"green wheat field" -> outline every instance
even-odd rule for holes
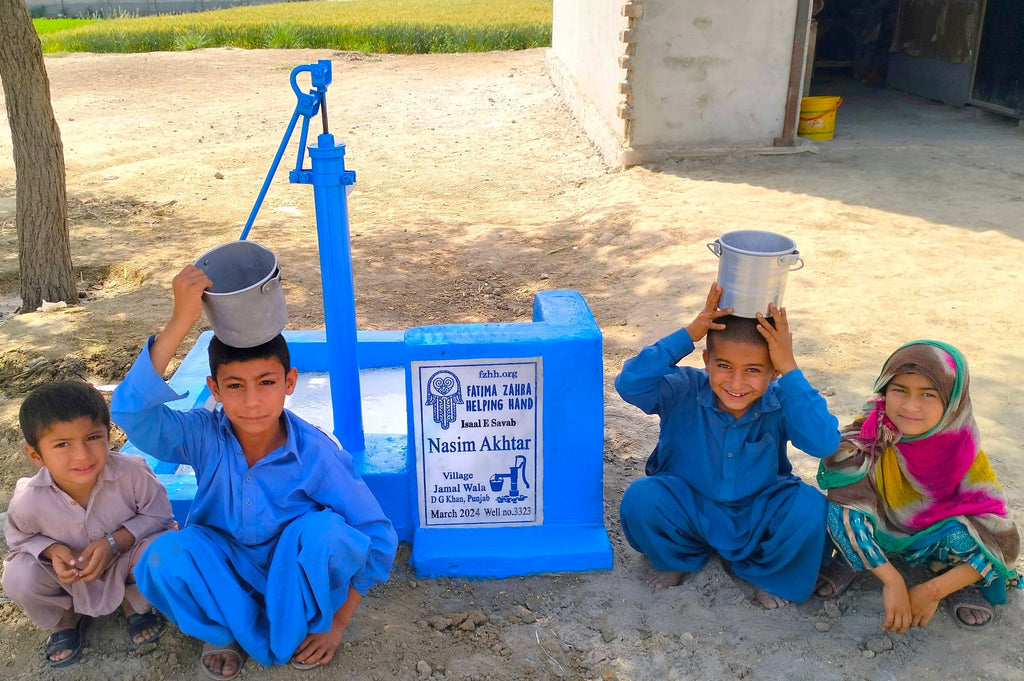
[[[321,48],[372,53],[446,53],[525,49],[550,45],[552,0],[352,0],[341,2],[322,1],[299,2],[243,7],[192,14],[123,17],[84,21],[61,19],[35,21],[44,52],[115,52],[124,53],[185,50],[227,46],[252,49]],[[55,29],[49,22],[72,22]]]

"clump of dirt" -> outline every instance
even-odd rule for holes
[[[29,353],[23,350],[12,350],[0,355],[0,394],[7,398],[17,397],[27,394],[35,387],[44,383],[60,380],[75,379],[94,382],[98,380],[115,381],[123,377],[138,353],[138,347],[134,344],[114,347],[105,346],[100,349],[53,358]]]
[[[14,350],[0,355],[0,384],[3,396],[8,398],[21,396],[29,392],[36,386],[57,380],[74,379],[86,380],[88,373],[86,360],[71,356],[53,359],[38,355],[33,356],[21,350]]]
[[[80,299],[94,299],[112,296],[138,289],[150,278],[151,273],[140,267],[131,263],[119,263],[103,265],[84,265],[75,268],[74,273]]]
[[[84,359],[86,368],[90,377],[114,381],[119,381],[125,374],[139,352],[138,344],[133,343],[114,347],[107,347],[100,351],[89,353]]]
[[[0,295],[17,294],[19,290],[20,280],[19,275],[17,270],[7,270],[0,273]]]
[[[114,234],[152,228],[155,224],[172,216],[176,200],[162,203],[142,201],[129,197],[78,198],[70,195],[67,200],[69,230],[74,237],[72,245],[75,282],[79,300],[93,300],[110,297],[137,290],[150,279],[152,272],[129,259],[134,255],[123,243],[113,247],[102,245]],[[0,218],[0,250],[7,257],[0,257],[0,321],[14,314],[26,311],[20,309],[20,284],[18,236],[13,212]],[[84,254],[82,246],[96,244],[99,248],[89,248]]]
[[[125,226],[145,219],[148,214],[163,216],[167,215],[170,208],[176,204],[174,200],[164,203],[140,200],[133,197],[114,197],[78,198],[69,195],[67,202],[69,224],[73,226],[79,224],[100,223],[115,227]]]

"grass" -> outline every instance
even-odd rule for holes
[[[97,19],[76,19],[62,18],[52,19],[41,18],[32,20],[37,34],[41,35],[63,31],[89,24],[95,23]]]
[[[320,48],[378,53],[442,53],[524,49],[550,45],[552,0],[353,0],[342,2],[298,2],[233,8],[193,14],[114,18],[40,34],[43,51],[130,52],[172,51],[227,46],[255,49],[268,48]]]

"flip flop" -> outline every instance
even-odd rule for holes
[[[130,643],[136,648],[149,643],[155,643],[160,639],[164,622],[162,615],[152,609],[148,612],[144,613],[137,613],[127,616],[127,631]],[[157,629],[156,634],[152,638],[136,643],[135,638],[137,635],[148,629],[153,629]]]
[[[73,663],[82,649],[84,642],[84,633],[90,618],[82,615],[74,628],[63,629],[53,633],[47,640],[44,650],[44,656],[48,665],[53,668],[65,667]],[[72,650],[71,654],[67,657],[58,661],[51,660],[51,656],[63,650]]]
[[[829,599],[837,597],[846,591],[857,577],[858,572],[838,560],[833,560],[820,570],[814,590],[814,594],[820,598]],[[832,593],[826,596],[818,595],[819,588],[827,585],[832,587]]]
[[[248,656],[237,642],[233,642],[225,646],[218,646],[204,642],[202,650],[199,657],[198,664],[200,670],[209,678],[219,681],[229,681],[236,678],[240,674],[243,667]],[[237,661],[236,671],[231,674],[219,674],[214,672],[204,664],[203,659],[208,655],[221,655],[226,654],[234,655]]]
[[[315,668],[321,665],[318,663],[311,663],[311,664],[299,662],[293,658],[289,661],[289,665],[295,669],[302,671],[307,671]]]
[[[994,620],[994,612],[991,605],[977,587],[969,586],[952,593],[945,599],[949,606],[955,623],[962,628],[968,630],[978,630],[987,627]],[[961,608],[977,610],[988,613],[989,617],[986,621],[980,624],[970,624],[961,619],[959,612]]]

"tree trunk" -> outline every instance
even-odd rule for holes
[[[68,232],[64,158],[61,139],[50,101],[50,91],[39,39],[34,29],[24,0],[0,0],[0,81],[3,87],[12,140],[16,175],[16,223],[19,245],[20,290],[23,312],[35,310],[43,301],[77,303],[77,294],[73,276]]]

